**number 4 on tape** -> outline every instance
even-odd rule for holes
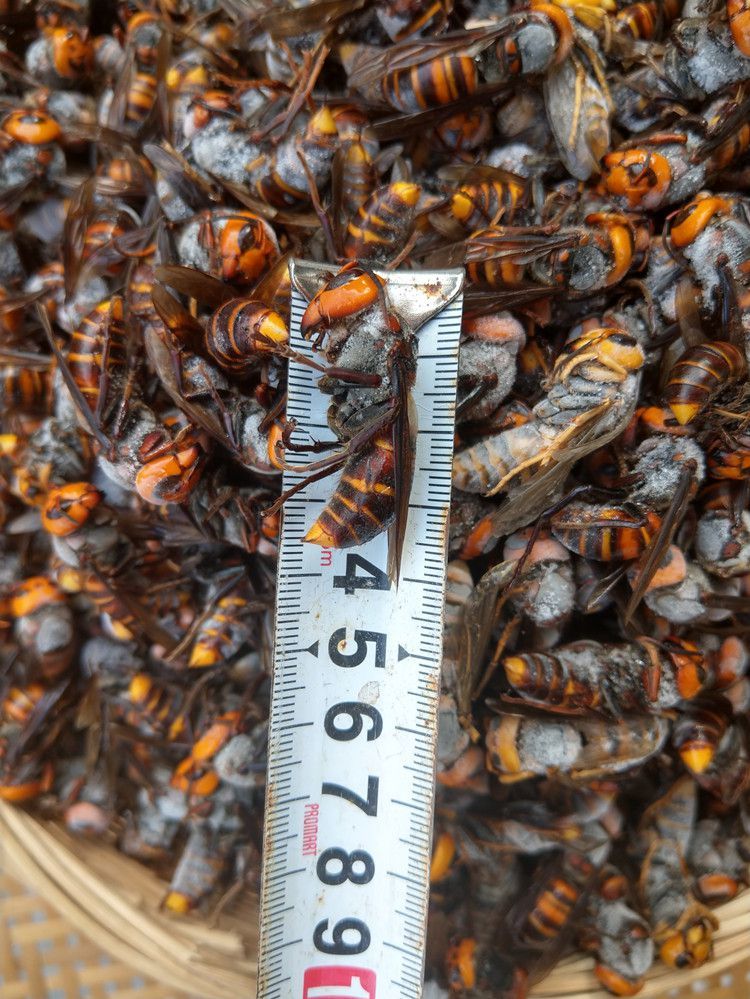
[[[303,999],[376,999],[376,973],[370,970],[356,967],[338,966],[326,966],[306,969],[304,976]]]

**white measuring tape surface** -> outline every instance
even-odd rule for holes
[[[355,549],[332,550],[301,541],[334,490],[340,472],[312,484],[286,502],[280,548],[264,850],[258,999],[418,999],[422,990],[434,785],[434,765],[440,674],[445,570],[463,274],[459,271],[383,273],[391,308],[415,328],[420,308],[435,312],[436,286],[449,303],[420,329],[416,383],[412,391],[416,419],[414,476],[398,587],[387,578],[387,534]],[[291,361],[287,412],[300,426],[296,440],[331,439],[325,414],[331,399],[316,389],[317,372]],[[296,290],[292,294],[291,346],[317,359],[298,332],[307,300]],[[296,280],[312,282],[321,267],[294,261]],[[300,481],[300,473],[284,473],[284,489]],[[302,454],[300,465],[316,456]]]

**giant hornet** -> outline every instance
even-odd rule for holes
[[[487,768],[504,783],[513,783],[557,771],[570,775],[573,780],[585,780],[626,771],[639,765],[659,752],[668,737],[670,723],[658,715],[629,716],[615,721],[602,717],[551,718],[548,714],[503,711],[502,715],[491,720],[485,739],[487,750]]]
[[[582,947],[593,952],[596,960],[594,971],[601,984],[615,995],[624,996],[634,995],[643,987],[644,977],[653,963],[654,947],[649,925],[634,909],[628,896],[628,882],[625,876],[614,867],[607,867],[599,873],[597,889],[590,895],[580,940]]]
[[[570,172],[579,179],[588,179],[609,147],[609,122],[612,106],[600,56],[578,36],[568,12],[558,5],[535,1],[527,10],[515,10],[489,27],[471,28],[416,42],[407,39],[384,50],[359,50],[357,46],[342,46],[342,57],[347,69],[350,86],[364,94],[371,103],[390,106],[404,115],[398,125],[408,128],[409,121],[420,122],[439,120],[502,91],[509,82],[520,76],[542,76],[549,120],[561,158]],[[480,85],[480,68],[485,81]]]
[[[690,777],[682,777],[647,810],[642,819],[640,829],[643,845],[643,856],[638,887],[639,895],[653,929],[653,934],[661,959],[671,967],[700,967],[711,955],[713,933],[717,925],[715,917],[693,894],[686,859],[696,813],[695,785]]]
[[[445,306],[461,285],[456,281],[447,294],[441,290],[431,292],[423,309],[408,322],[390,307],[388,283],[368,269],[352,261],[331,278],[315,294],[296,269],[293,278],[310,302],[301,320],[301,332],[306,339],[314,339],[314,350],[323,348],[328,365],[320,382],[320,389],[334,396],[328,411],[329,425],[343,445],[336,453],[302,468],[311,475],[285,494],[270,508],[273,512],[292,494],[314,479],[342,470],[337,489],[306,535],[305,541],[338,549],[368,542],[393,524],[394,538],[389,557],[393,578],[398,577],[413,471],[413,445],[410,426],[410,392],[416,377],[417,329]],[[309,450],[307,446],[292,443],[293,425],[289,425],[282,442],[286,450]],[[330,444],[313,445],[312,451],[330,448]]]
[[[505,490],[510,497],[496,515],[507,529],[523,526],[543,509],[553,491],[565,477],[573,461],[617,436],[630,417],[638,390],[640,370],[646,356],[635,338],[621,328],[610,327],[590,330],[568,343],[558,357],[548,382],[547,395],[534,408],[532,421],[503,431],[457,453],[454,462],[454,486],[459,489],[493,495]]]
[[[742,93],[716,99],[706,110],[703,119],[697,122],[688,119],[682,127],[671,132],[659,131],[631,140],[604,156],[600,189],[624,209],[654,209],[679,203],[694,196],[710,177],[738,158],[750,143],[750,128],[745,124],[734,129],[736,121],[742,122],[746,113],[746,101]]]
[[[547,710],[571,713],[598,710],[618,716],[641,711],[662,712],[698,695],[706,682],[707,676],[701,653],[695,645],[683,639],[671,638],[662,644],[643,636],[631,643],[606,645],[591,641],[580,641],[556,647],[552,653],[537,652],[507,657],[502,663],[506,678],[513,689],[524,701]]]

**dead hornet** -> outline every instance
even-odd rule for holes
[[[675,26],[666,44],[664,55],[664,72],[667,79],[679,95],[689,100],[701,99],[718,92],[733,83],[741,82],[750,78],[750,69],[747,58],[750,54],[750,36],[746,3],[742,0],[728,0],[717,5],[725,10],[717,16],[706,16],[713,11],[707,10],[704,16],[685,16]]]
[[[608,505],[571,501],[553,513],[549,519],[551,532],[559,542],[572,552],[587,559],[605,562],[629,561],[638,558],[647,548],[661,526],[661,519],[654,511],[644,510],[629,502]]]
[[[86,476],[90,470],[91,454],[86,436],[73,425],[47,417],[30,436],[14,461],[12,492],[29,506],[42,506],[50,488]]]
[[[23,351],[4,350],[0,352],[0,412],[42,413],[48,404],[52,378],[52,370],[50,357]],[[3,324],[0,316],[0,331]]]
[[[693,498],[705,476],[706,462],[704,451],[698,443],[689,436],[689,424],[683,431],[683,426],[677,422],[670,409],[663,407],[648,407],[639,414],[639,425],[647,436],[634,450],[630,459],[630,496],[637,505],[661,512],[663,522],[671,517],[675,508],[675,498],[681,501]]]
[[[441,232],[459,237],[464,233],[469,233],[492,225],[511,224],[520,220],[526,221],[529,184],[525,178],[498,168],[483,165],[479,166],[455,167],[449,166],[441,169],[440,178],[448,184],[455,181],[457,188],[448,192],[449,204],[443,209],[439,209],[430,215],[430,222]]]
[[[705,818],[696,823],[691,839],[687,856],[688,867],[695,880],[694,889],[699,899],[709,905],[721,904],[734,898],[742,888],[750,884],[750,835],[742,830],[740,822],[715,818]]]
[[[674,725],[672,736],[672,742],[686,768],[696,779],[712,764],[721,743],[732,722],[733,715],[731,703],[723,695],[711,694],[699,698],[682,710]]]
[[[53,549],[58,558],[65,564],[75,568],[91,566],[102,572],[108,572],[120,566],[132,553],[132,544],[120,531],[114,511],[103,503],[104,497],[102,492],[89,482],[74,482],[50,490],[42,509],[42,525],[51,537]]]
[[[474,761],[461,760],[471,744],[470,736],[459,715],[458,702],[462,688],[466,683],[460,655],[461,633],[464,622],[465,609],[473,588],[473,582],[468,566],[460,560],[452,560],[447,566],[443,642],[443,655],[441,667],[441,694],[438,706],[438,732],[437,757],[438,779],[447,774],[449,780],[458,775],[465,779],[468,761],[473,775]]]
[[[470,601],[465,622],[466,643],[462,648],[462,657],[467,659],[473,672],[480,668],[492,632],[499,632],[490,669],[496,665],[505,648],[521,624],[531,640],[541,649],[553,646],[573,610],[575,591],[570,555],[548,532],[526,529],[508,536],[503,549],[504,561],[487,570],[477,585]],[[462,701],[462,708],[466,709],[468,702]]]
[[[169,890],[162,904],[167,911],[177,915],[184,915],[195,909],[216,890],[227,867],[234,839],[214,830],[206,823],[194,823],[171,879]]]
[[[117,845],[125,854],[150,863],[163,864],[168,863],[188,812],[188,807],[183,794],[169,787],[169,770],[162,765],[156,764],[150,774],[151,786],[140,788],[137,793],[136,806],[128,817],[126,826]]]
[[[0,183],[0,198],[11,203],[36,192],[37,188],[43,189],[60,181],[65,172],[66,166],[65,156],[60,146],[62,130],[53,117],[39,110],[29,109],[18,109],[5,115],[0,126],[0,149],[2,168],[2,179]]]
[[[243,578],[217,599],[212,610],[203,617],[196,631],[188,662],[189,668],[207,668],[227,663],[239,656],[249,642],[253,641],[253,621],[261,611],[266,610],[266,604],[252,599],[252,592],[246,580]]]
[[[584,215],[580,228],[581,241],[532,263],[531,270],[535,278],[547,284],[562,285],[571,295],[583,295],[611,287],[643,269],[647,262],[650,248],[651,224],[643,217],[608,211],[591,211]]]
[[[690,839],[694,828],[696,804],[695,785],[690,777],[682,777],[666,794],[647,809],[640,824],[640,833],[644,844],[643,857],[638,885],[640,901],[652,927],[653,937],[661,958],[669,966],[679,968],[694,968],[702,966],[711,956],[713,933],[719,924],[712,913],[693,896],[686,858]]]
[[[218,113],[192,136],[190,150],[197,166],[214,176],[251,192],[265,204],[278,209],[297,209],[311,205],[310,177],[319,190],[327,184],[338,137],[335,121],[328,107],[322,107],[305,121],[304,117],[295,121],[296,134],[292,134],[269,153],[253,142],[251,133],[231,131]]]
[[[220,778],[216,772],[215,761],[218,754],[240,730],[243,718],[239,711],[227,711],[205,726],[192,746],[189,755],[180,762],[174,770],[171,780],[172,787],[189,795],[201,798],[207,798],[214,794],[220,783]]]
[[[528,974],[517,962],[507,957],[501,942],[507,935],[505,928],[507,911],[523,885],[520,862],[515,857],[499,856],[491,848],[462,827],[456,830],[458,855],[468,871],[470,904],[467,915],[470,933],[452,943],[445,954],[445,973],[451,994],[487,999],[491,996],[500,996],[504,999],[522,999],[526,995]]]
[[[679,547],[671,544],[655,569],[643,593],[643,601],[652,612],[673,625],[708,624],[725,620],[732,615],[732,598],[739,596],[740,586],[737,580],[711,580],[699,565],[686,558]],[[635,565],[628,568],[627,576],[633,587],[638,581],[640,569]],[[722,596],[727,596],[726,606],[722,606]]]
[[[750,513],[738,506],[738,494],[728,481],[716,483],[721,489],[704,488],[697,496],[701,511],[696,528],[694,547],[697,561],[710,575],[725,579],[746,575],[750,570]]]
[[[177,253],[181,264],[198,269],[224,281],[239,285],[253,284],[272,266],[279,256],[279,247],[272,226],[259,216],[249,211],[221,209],[212,209],[204,212],[182,227],[177,238]]]
[[[645,357],[643,350],[634,337],[617,327],[590,330],[566,345],[557,359],[547,384],[547,394],[532,410],[534,420],[511,428],[458,452],[454,459],[453,482],[455,489],[491,495],[504,491],[509,493],[505,508],[501,507],[498,514],[508,531],[524,525],[546,506],[574,461],[617,436],[629,419],[635,404]]]
[[[516,798],[503,802],[501,816],[473,811],[462,818],[462,825],[474,838],[482,841],[486,850],[499,858],[514,854],[533,856],[554,852],[562,848],[591,851],[606,844],[622,825],[622,819],[616,806],[616,785],[604,781],[578,787],[564,787],[554,779],[538,784],[539,796],[533,800]]]
[[[654,210],[671,205],[683,203],[697,194],[711,176],[726,167],[743,153],[750,143],[750,128],[746,124],[737,130],[732,129],[733,122],[744,112],[744,103],[733,96],[719,99],[706,109],[704,120],[692,124],[688,121],[681,130],[670,132],[659,131],[627,142],[603,157],[600,191],[625,210]]]
[[[361,91],[369,101],[391,106],[416,124],[469,99],[479,102],[519,76],[543,75],[548,116],[558,147],[559,155],[572,175],[585,180],[598,166],[598,161],[609,146],[609,119],[612,107],[599,54],[578,35],[568,13],[562,7],[535,1],[529,9],[512,12],[489,27],[470,28],[416,44],[405,40],[385,50],[358,50],[357,46],[340,47],[350,86]],[[480,74],[486,82],[480,85]]]
[[[140,672],[132,676],[124,698],[129,706],[125,719],[140,731],[149,736],[163,736],[169,741],[175,741],[185,734],[187,725],[183,709],[185,705],[185,697],[183,692],[177,688],[160,683],[146,673]]]
[[[25,61],[28,72],[43,85],[58,89],[73,89],[90,82],[94,64],[94,44],[87,30],[71,25],[65,27],[55,28],[44,33],[29,46],[26,52]]]
[[[629,898],[629,880],[616,868],[607,865],[599,874],[597,887],[590,895],[579,942],[582,949],[592,952],[595,958],[594,972],[600,983],[611,993],[618,996],[633,996],[641,990],[654,958],[654,947],[649,925],[634,909]]]
[[[193,350],[193,346],[205,350],[205,329],[162,287],[154,288],[154,299],[163,322],[147,324],[144,333],[149,357],[165,389],[176,405],[202,433],[222,446],[242,465],[261,474],[273,473],[278,467],[277,454],[269,454],[269,435],[274,419],[255,397],[243,394],[230,383],[218,367]],[[282,318],[259,301],[248,299],[232,299],[233,307],[222,311],[214,325],[217,350],[226,351],[226,364],[232,363],[236,372],[256,370],[272,363],[275,355],[290,352],[285,342],[289,332]]]
[[[672,636],[662,644],[642,635],[633,642],[621,644],[606,644],[585,640],[556,647],[553,653],[534,652],[506,657],[502,663],[505,675],[514,692],[527,703],[547,710],[574,713],[599,710],[617,717],[623,714],[643,711],[663,712],[697,696],[706,684],[707,676],[702,655],[695,644]]]
[[[462,336],[459,355],[457,415],[460,422],[485,419],[495,412],[511,390],[515,377],[515,363],[517,355],[526,342],[526,336],[520,323],[509,312],[500,312],[489,315],[465,316],[462,325]]]
[[[77,645],[73,616],[66,596],[47,576],[34,576],[16,584],[11,591],[10,612],[14,620],[14,635],[20,646],[28,656],[42,679],[49,682],[57,679],[68,671],[75,657]]]
[[[487,767],[503,783],[513,783],[558,770],[576,780],[586,780],[626,771],[638,766],[658,752],[665,743],[669,732],[669,721],[657,715],[636,716],[615,720],[602,717],[551,717],[545,714],[509,712],[504,709],[502,715],[491,720],[485,739],[487,750]]]
[[[671,369],[664,392],[665,401],[680,424],[685,425],[692,422],[708,408],[713,399],[729,385],[744,376],[747,365],[743,352],[732,343],[715,340],[688,347]]]
[[[549,964],[557,958],[572,934],[575,923],[581,912],[593,885],[596,871],[595,863],[602,854],[602,849],[592,851],[593,863],[574,848],[564,848],[545,861],[535,873],[532,883],[525,889],[508,914],[507,918],[512,943],[524,951],[539,955],[533,967],[536,972],[539,963]],[[608,843],[603,849],[606,854]]]
[[[699,312],[704,318],[719,317],[728,333],[732,331],[732,324],[741,322],[740,310],[736,288],[746,283],[744,268],[750,252],[750,227],[736,198],[702,192],[668,219],[662,236],[674,260],[687,266],[694,298],[699,301]],[[678,287],[675,318],[682,319]]]
[[[304,469],[315,477],[342,471],[333,496],[303,539],[310,543],[339,548],[362,544],[394,525],[393,544],[389,546],[390,571],[397,579],[413,472],[413,445],[410,424],[410,392],[416,377],[417,332],[389,308],[387,283],[366,268],[352,261],[330,278],[310,300],[301,320],[301,333],[314,342],[314,349],[323,349],[328,366],[318,386],[334,398],[328,410],[328,423],[343,446],[330,457],[313,462]],[[286,449],[308,450],[305,446],[290,445],[294,425],[289,425],[283,439]],[[289,495],[287,491],[270,509],[274,513]],[[445,301],[436,301],[429,314],[435,314]],[[316,449],[328,449],[331,444],[321,444]],[[426,322],[430,315],[421,315],[420,322]],[[309,478],[294,487],[297,492]]]

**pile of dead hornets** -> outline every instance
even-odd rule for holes
[[[303,325],[325,371],[333,449],[313,474],[331,474],[331,502],[307,540],[344,548],[390,527],[397,565],[412,454],[407,416],[416,337],[389,308],[384,270],[464,265],[467,277],[460,357],[426,994],[518,999],[570,949],[593,953],[598,980],[617,996],[638,993],[654,960],[693,969],[711,958],[716,907],[750,882],[750,685],[746,636],[750,627],[750,200],[750,4],[745,0],[506,0],[318,0],[293,6],[255,0],[0,1],[0,638],[0,798],[63,820],[74,834],[105,837],[172,880],[163,906],[177,915],[224,906],[244,885],[257,888],[269,702],[270,653],[282,471],[295,447],[285,413],[291,255],[330,263],[330,279],[312,300]]]

